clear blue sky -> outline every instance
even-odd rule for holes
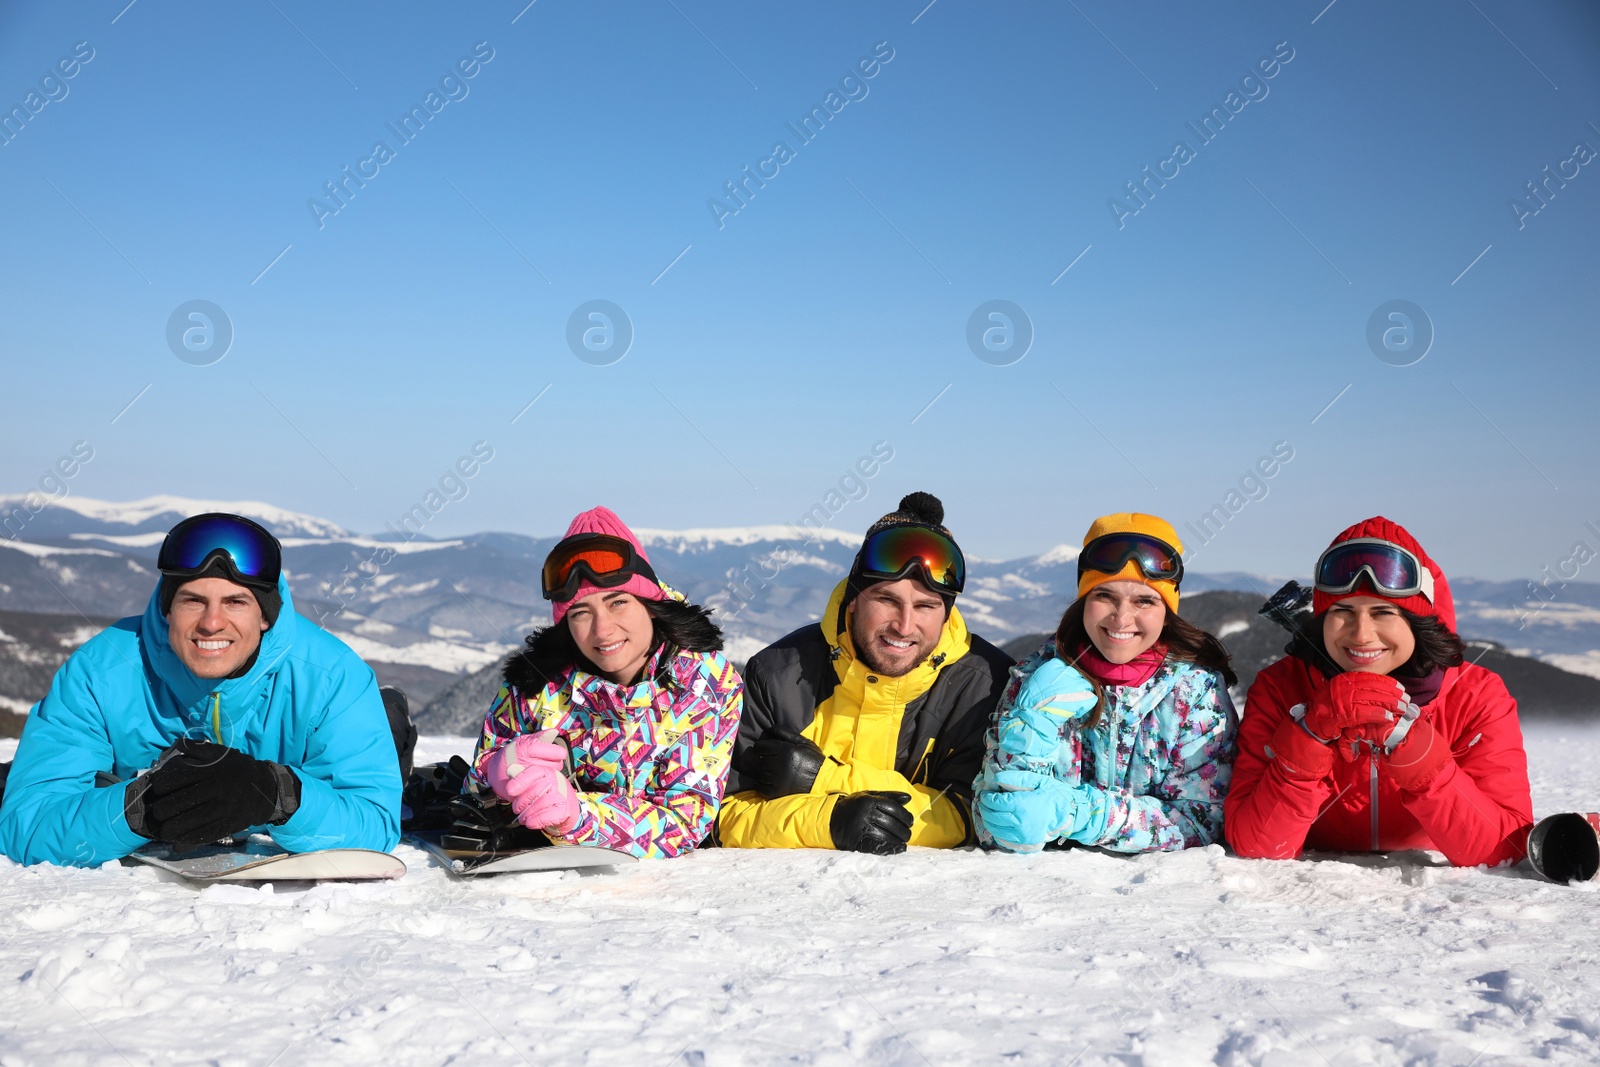
[[[1600,17],[1594,4],[1305,2],[1134,7],[1109,2],[755,5],[678,1],[329,7],[296,0],[230,5],[115,0],[89,4],[10,3],[0,10],[0,103],[57,97],[9,127],[0,158],[4,221],[0,492],[24,492],[81,438],[96,450],[69,490],[112,500],[159,493],[262,499],[372,532],[401,515],[480,439],[495,455],[426,532],[558,532],[575,510],[603,501],[640,527],[739,525],[798,519],[880,440],[895,454],[833,523],[860,530],[910,488],[937,492],[970,553],[999,559],[1077,540],[1101,511],[1153,510],[1186,529],[1282,440],[1295,455],[1194,557],[1197,568],[1299,573],[1344,525],[1379,511],[1408,525],[1452,572],[1529,578],[1564,557],[1600,513],[1596,426],[1600,162],[1571,162],[1578,142],[1600,151]],[[993,298],[1014,302],[1032,319],[1033,348],[1009,367],[980,362],[964,339],[970,313]],[[636,333],[626,358],[605,367],[580,361],[566,344],[568,316],[594,298],[623,307]],[[1422,306],[1436,334],[1421,362],[1393,367],[1367,347],[1368,317],[1395,298]],[[222,307],[236,334],[223,360],[195,367],[168,349],[168,317],[196,298]],[[707,202],[782,140],[793,154],[720,229]],[[1182,140],[1194,154],[1121,228],[1110,201]],[[877,49],[888,55],[808,144],[789,129]],[[307,206],[382,139],[394,152],[335,215]],[[1509,203],[1548,167],[1574,175],[1521,224]],[[408,144],[388,128],[433,91],[446,103]],[[1243,106],[1208,144],[1189,128],[1233,93]],[[39,84],[83,40],[94,53],[69,79]],[[440,83],[482,41],[472,78]],[[1239,87],[1276,50],[1293,58]]]

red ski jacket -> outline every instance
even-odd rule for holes
[[[1273,736],[1293,706],[1309,702],[1315,689],[1325,684],[1322,675],[1297,657],[1286,657],[1260,672],[1248,692],[1231,787],[1224,806],[1226,838],[1239,855],[1252,858],[1295,858],[1304,848],[1345,851],[1439,850],[1456,866],[1515,862],[1524,856],[1533,817],[1526,758],[1514,700],[1497,674],[1473,664],[1447,669],[1439,693],[1421,714],[1450,745],[1453,759],[1421,793],[1402,793],[1381,762],[1366,754],[1351,762],[1336,755],[1331,773],[1321,780],[1296,779],[1283,773],[1266,751]]]

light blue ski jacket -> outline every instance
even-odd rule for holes
[[[1034,851],[1051,842],[1067,840],[1120,852],[1171,850],[1222,842],[1223,803],[1231,777],[1238,718],[1219,673],[1169,657],[1142,686],[1106,686],[1103,716],[1092,729],[1082,725],[1096,701],[1088,679],[1057,657],[1053,639],[1015,666],[988,734],[985,762],[974,787],[974,817],[980,845],[1012,851]]]
[[[274,625],[264,633],[256,662],[244,677],[222,680],[200,680],[181,663],[171,646],[156,592],[142,616],[122,619],[79,648],[56,673],[49,692],[28,717],[0,807],[0,851],[17,862],[94,866],[130,853],[148,842],[129,828],[123,809],[127,783],[181,736],[206,738],[293,769],[302,783],[300,807],[284,825],[255,827],[294,853],[333,847],[393,848],[398,840],[401,782],[394,744],[373,673],[345,643],[295,613],[286,577],[278,581],[283,607]],[[107,770],[123,780],[122,784],[96,788],[95,774]]]

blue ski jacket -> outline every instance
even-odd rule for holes
[[[279,578],[283,607],[274,625],[264,633],[255,664],[241,678],[201,680],[184,666],[169,643],[167,622],[154,592],[143,615],[120,620],[79,648],[56,673],[49,692],[28,717],[0,807],[0,851],[17,862],[94,866],[130,853],[148,842],[129,828],[123,809],[127,784],[181,736],[206,738],[293,769],[302,785],[299,809],[283,825],[256,827],[291,852],[337,847],[392,848],[398,843],[401,780],[393,740],[372,670],[342,641],[295,613],[286,578]],[[97,788],[96,772],[112,772],[122,783]]]

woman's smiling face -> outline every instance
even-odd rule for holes
[[[1368,596],[1358,596],[1336,602],[1326,612],[1323,623],[1324,644],[1329,655],[1344,670],[1388,675],[1410,660],[1416,646],[1415,636],[1400,609],[1390,601]]]
[[[1127,663],[1154,646],[1159,639],[1166,621],[1166,605],[1160,595],[1148,585],[1130,580],[1115,580],[1098,585],[1087,594],[1084,606],[1083,625],[1092,643],[1103,658],[1114,664]]]
[[[619,684],[633,684],[654,649],[653,619],[643,601],[629,593],[617,591],[600,591],[578,599],[567,609],[564,619],[578,648],[609,680]]]

